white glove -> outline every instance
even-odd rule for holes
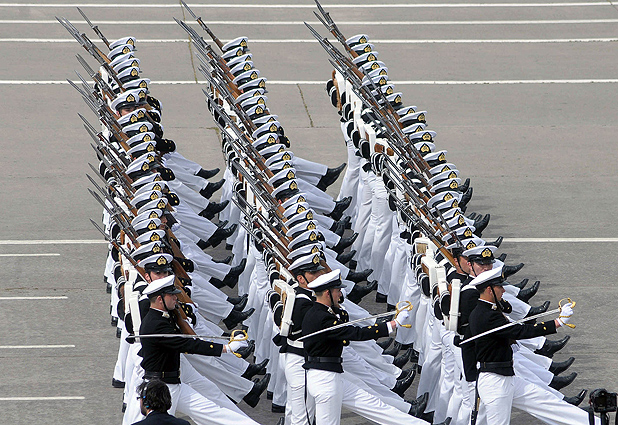
[[[244,348],[248,346],[248,344],[246,340],[238,340],[234,339],[227,345],[227,349],[226,351],[234,353],[241,348]]]
[[[398,326],[399,326],[411,325],[411,320],[410,313],[408,310],[404,310],[400,312],[399,313],[394,319]]]
[[[565,303],[561,308],[558,319],[556,319],[560,322],[561,326],[568,324],[573,313],[572,304],[573,303]]]

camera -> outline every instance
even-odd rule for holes
[[[605,388],[601,388],[595,390],[591,392],[589,402],[594,412],[599,413],[604,413],[613,412],[617,411],[618,406],[617,399],[617,393],[609,393]]]

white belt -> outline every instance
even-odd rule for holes
[[[292,340],[288,338],[287,340],[287,344],[290,346],[301,349],[305,348],[304,347],[303,343],[299,341]]]

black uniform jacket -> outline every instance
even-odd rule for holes
[[[166,413],[152,411],[147,415],[145,419],[134,423],[133,425],[191,425],[188,421],[173,416]]]
[[[295,290],[296,294],[294,302],[294,307],[292,313],[292,324],[290,327],[287,340],[295,341],[302,336],[302,323],[306,313],[313,306],[313,295],[312,291],[298,286]],[[280,349],[280,353],[284,353],[289,352],[300,356],[304,356],[304,349],[289,344],[284,340]],[[302,341],[297,344],[303,344],[303,341]]]
[[[162,337],[160,338],[147,338],[141,339],[142,348],[139,353],[143,358],[141,365],[145,372],[175,372],[179,371],[180,363],[180,353],[198,354],[216,356],[221,356],[223,345],[207,341],[189,338],[175,337]],[[157,334],[180,334],[179,330],[171,317],[169,318],[163,317],[163,312],[155,309],[151,308],[142,321],[140,328],[140,335]],[[180,383],[179,377],[171,380],[178,382],[171,382],[167,379],[162,379],[169,384]]]
[[[389,334],[387,322],[366,327],[359,327],[351,325],[317,335],[303,340],[306,356],[305,369],[317,369],[343,373],[341,361],[324,361],[324,359],[341,359],[344,344],[348,344],[351,341],[360,341],[380,338]],[[302,332],[304,336],[320,330],[328,328],[347,321],[347,313],[343,310],[338,310],[339,317],[329,311],[327,306],[314,301],[313,306],[306,313],[302,323]],[[322,357],[322,362],[316,359]]]
[[[512,340],[524,339],[556,333],[555,321],[543,322],[532,325],[528,324],[518,324],[474,340],[476,359],[480,364],[479,372],[491,372],[505,376],[514,376],[512,364],[513,354],[511,346]],[[473,336],[509,323],[508,319],[491,303],[479,300],[476,307],[470,315],[469,324],[471,335]]]

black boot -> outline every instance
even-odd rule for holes
[[[473,190],[474,189],[470,188],[464,192],[459,203],[458,203],[460,207],[462,206],[466,206],[471,199],[473,191]]]
[[[206,242],[211,247],[215,247],[219,245],[222,241],[230,236],[235,232],[238,225],[233,223],[230,227],[222,229],[217,229],[213,234]]]
[[[115,388],[125,388],[125,382],[118,380],[117,380],[113,378],[112,381],[112,387]]]
[[[228,329],[234,329],[237,325],[245,320],[249,317],[256,311],[253,307],[248,310],[243,312],[239,312],[233,309],[225,319],[223,319],[223,322]]]
[[[394,359],[393,364],[401,369],[406,364],[407,364],[410,357],[410,350],[407,350],[405,353],[399,356]]]
[[[333,224],[329,230],[341,237],[345,231],[346,225],[344,221],[344,219],[338,221],[334,221]]]
[[[498,249],[503,241],[503,238],[504,237],[500,236],[494,241],[492,242],[488,242],[485,244],[494,246]]]
[[[480,237],[482,233],[485,229],[489,223],[490,219],[490,214],[486,214],[482,219],[476,220],[474,224],[475,228],[475,233]]]
[[[458,189],[462,192],[462,193],[467,191],[470,185],[470,178],[466,178],[465,182],[461,185],[460,185]]]
[[[362,286],[357,283],[347,296],[350,301],[358,304],[362,299],[365,296],[377,288],[379,283],[375,280],[369,284]]]
[[[551,358],[552,358],[555,353],[560,350],[566,345],[570,338],[569,334],[560,340],[554,341],[546,340],[542,348],[535,350],[535,353]]]
[[[208,199],[218,190],[222,187],[225,182],[225,178],[218,181],[219,182],[211,183],[209,182],[206,187],[199,192],[204,198]]]
[[[346,264],[350,261],[352,260],[357,251],[355,250],[350,250],[349,252],[340,254],[336,257],[336,260],[342,264]]]
[[[345,210],[350,206],[352,199],[351,195],[341,200],[336,202],[335,205],[334,209],[328,214],[326,215],[337,221],[341,219]]]
[[[238,278],[243,271],[246,265],[246,259],[242,259],[239,265],[232,267],[226,275],[222,281],[216,278],[211,278],[210,281],[213,285],[220,289],[224,286],[229,286],[227,287],[233,288],[236,284],[238,282]]]
[[[529,311],[525,317],[529,317],[546,312],[548,309],[550,305],[550,301],[545,301],[542,305],[534,307],[531,307]]]
[[[317,188],[324,191],[337,180],[339,176],[346,166],[345,162],[338,167],[334,168],[328,168],[326,173],[320,180],[317,185]]]
[[[405,378],[412,374],[413,372],[416,373],[416,369],[414,366],[407,369],[402,370],[401,374],[397,377],[397,380],[400,380]]]
[[[526,289],[520,290],[520,291],[517,296],[517,298],[527,303],[537,292],[540,286],[540,281],[536,281],[531,287]]]
[[[348,274],[345,279],[358,283],[367,280],[367,277],[373,273],[373,269],[366,269],[360,272],[356,272],[350,271]]]
[[[498,260],[502,262],[504,262],[507,256],[507,254],[506,253],[502,253],[499,257],[496,257],[496,260]]]
[[[261,380],[255,380],[253,388],[251,390],[243,399],[249,406],[255,408],[259,402],[261,394],[266,390],[270,379],[270,374],[266,374]]]
[[[199,213],[199,215],[209,220],[213,219],[215,215],[224,209],[229,204],[229,200],[218,203],[214,202],[210,202],[206,208]]]
[[[382,294],[378,292],[376,294],[376,300],[375,298],[376,303],[387,303],[387,295]]]
[[[401,350],[402,344],[396,341],[390,349],[382,351],[384,355],[389,355],[395,357],[398,355],[400,350]]]
[[[377,342],[377,343],[380,347],[380,348],[384,350],[388,348],[392,343],[394,340],[394,338],[390,337],[389,338],[384,340],[385,341]]]
[[[416,371],[412,368],[412,373],[408,376],[401,380],[397,380],[395,385],[391,390],[400,396],[403,397],[403,396],[405,392],[411,385],[416,375]]]
[[[419,418],[423,415],[425,409],[428,401],[429,394],[430,393],[426,392],[414,400],[408,401],[411,405],[410,409],[408,413],[413,416]]]
[[[503,268],[503,275],[505,279],[512,275],[516,273],[524,267],[524,263],[518,263],[520,264],[514,266],[504,265]]]
[[[517,284],[513,284],[513,285],[521,290],[525,288],[525,287],[529,281],[529,280],[530,279],[526,278],[521,281],[521,282]]]
[[[565,361],[561,362],[552,362],[549,368],[549,371],[553,373],[554,375],[558,375],[563,372],[567,370],[573,363],[576,359],[573,357],[571,357]]]
[[[249,364],[249,365],[245,371],[241,376],[244,378],[249,379],[254,378],[252,377],[259,374],[261,375],[265,373],[267,364],[268,364],[269,360],[270,359],[266,359],[260,363],[256,364]]]
[[[285,413],[285,405],[278,405],[274,403],[272,403],[271,410],[271,412],[276,413]]]
[[[217,174],[218,174],[220,170],[221,169],[217,168],[210,170],[206,170],[202,168],[201,170],[196,173],[196,175],[204,179],[208,179],[213,177]]]
[[[232,304],[237,305],[244,301],[244,300],[248,299],[248,294],[244,294],[244,295],[237,297],[228,297],[227,300],[229,302]]]
[[[347,238],[340,238],[339,242],[335,245],[335,246],[331,248],[340,255],[343,251],[343,250],[352,245],[357,238],[358,237],[358,233],[354,233],[351,237]]]
[[[587,391],[586,389],[582,389],[576,396],[570,397],[564,397],[563,400],[572,405],[577,406],[583,401],[586,395]]]
[[[549,385],[549,387],[559,391],[560,390],[565,387],[569,385],[574,381],[577,376],[577,372],[573,372],[569,375],[565,376],[554,376],[551,381]]]
[[[233,308],[234,310],[242,312],[246,306],[248,301],[248,297],[245,298],[244,298],[237,304],[235,304]]]

